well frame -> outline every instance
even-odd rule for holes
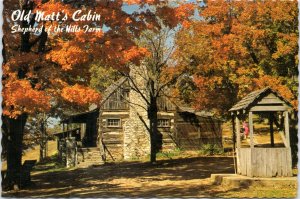
[[[292,162],[290,142],[289,119],[289,113],[292,109],[291,104],[277,93],[277,92],[268,87],[249,94],[236,104],[229,110],[232,115],[233,134],[236,140],[236,144],[235,149],[236,153],[237,171],[238,174],[250,177],[285,177],[292,176]],[[270,136],[271,147],[256,148],[254,145],[253,134],[253,114],[259,114],[261,113],[265,113],[269,114]],[[284,121],[284,132],[281,132],[280,134],[284,143],[284,147],[274,148],[274,132],[273,128],[274,118],[274,113],[279,113],[283,115]],[[248,115],[250,138],[250,148],[241,148],[240,124],[240,119]]]

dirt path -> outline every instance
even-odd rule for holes
[[[123,163],[106,165],[92,168],[82,169],[77,169],[69,171],[64,171],[44,173],[36,173],[32,178],[34,185],[17,193],[6,193],[2,196],[29,197],[125,197],[208,197],[215,196],[223,191],[220,187],[211,185],[209,178],[211,173],[233,173],[233,162],[232,158],[222,157],[216,158],[203,157],[199,158],[195,158],[161,161],[156,165],[150,165],[147,163]]]
[[[203,197],[224,198],[222,197],[233,198],[296,198],[297,186],[282,186],[278,183],[270,186],[252,185],[248,187],[242,187],[234,188],[216,185],[213,185],[210,180],[211,173],[234,173],[232,157],[197,157],[190,158],[171,160],[160,160],[157,165],[151,165],[147,163],[130,162],[126,162],[115,164],[108,164],[97,167],[93,167],[84,169],[77,169],[67,170],[63,168],[59,168],[55,170],[51,170],[51,164],[42,165],[34,172],[32,177],[33,183],[31,186],[18,192],[4,192],[1,196],[8,197],[36,197],[40,198],[47,197],[95,197],[99,198],[108,197],[126,197],[130,198],[135,197],[178,197],[176,198],[191,197],[196,198]]]

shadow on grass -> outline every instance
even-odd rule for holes
[[[32,175],[33,184],[26,189],[18,192],[2,193],[6,197],[85,197],[182,197],[203,197],[216,196],[224,191],[211,184],[208,179],[212,173],[234,173],[233,160],[231,157],[198,157],[196,158],[190,158],[170,160],[163,160],[159,161],[154,166],[148,163],[134,162],[110,163],[101,166],[68,170],[56,170],[54,159],[46,163],[38,164],[35,169],[36,173]]]
[[[33,171],[36,172],[46,172],[63,171],[69,170],[63,164],[59,162],[58,155],[59,154],[55,154],[55,155],[48,157],[42,161],[37,163],[34,168]]]

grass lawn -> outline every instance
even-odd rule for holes
[[[39,144],[32,149],[27,150],[22,157],[22,162],[24,163],[25,160],[37,160],[39,162],[40,149]],[[50,157],[56,154],[57,152],[57,141],[48,141],[48,156]],[[7,169],[6,161],[2,161],[2,165],[1,169],[2,171]]]
[[[274,185],[275,186],[270,187],[256,186],[252,186],[245,189],[230,190],[227,192],[219,194],[218,197],[229,198],[295,198],[297,193],[297,188],[296,186],[292,187],[286,187]]]

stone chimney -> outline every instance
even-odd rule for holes
[[[135,159],[139,159],[148,156],[150,153],[150,135],[146,128],[149,128],[150,124],[147,113],[147,104],[141,95],[140,92],[147,98],[146,79],[148,78],[145,78],[146,72],[145,68],[142,66],[132,66],[130,69],[130,76],[133,81],[129,80],[129,83],[131,87],[129,94],[130,107],[129,114],[129,119],[125,122],[124,127],[124,160]],[[131,88],[134,88],[133,83],[139,88],[138,92]]]

